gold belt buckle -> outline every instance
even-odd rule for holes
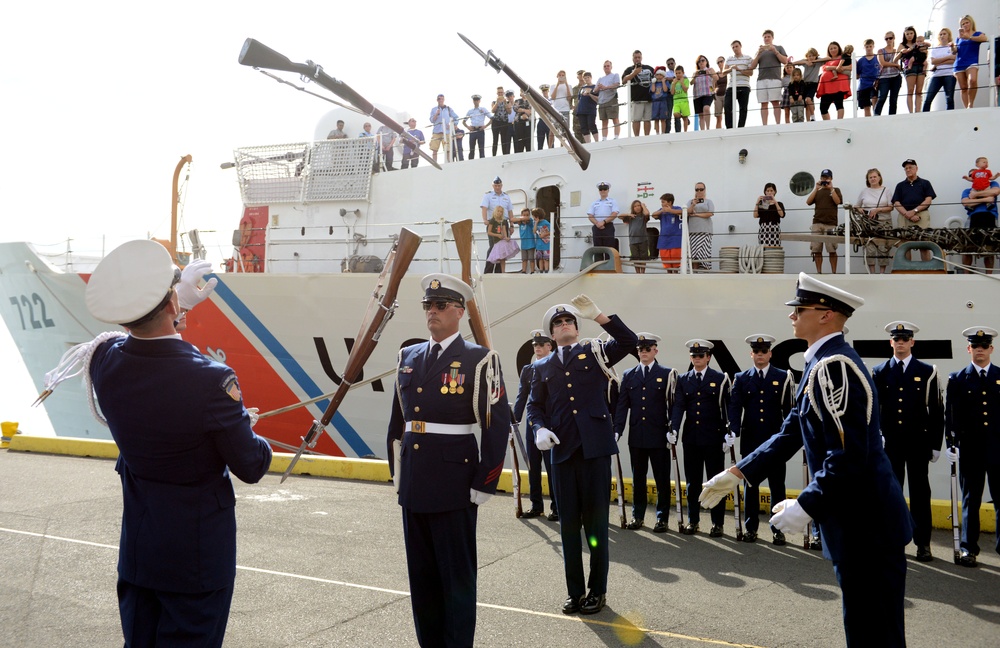
[[[426,433],[426,423],[423,421],[411,421],[411,431],[414,433],[418,433],[422,434]]]

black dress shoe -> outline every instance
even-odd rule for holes
[[[580,604],[583,599],[570,596],[567,598],[562,607],[562,612],[567,615],[576,613],[580,611]]]
[[[745,532],[743,536],[742,541],[748,543],[752,543],[756,542],[758,536],[756,532]]]
[[[559,521],[559,516],[557,512],[553,510],[554,511],[551,511],[547,517],[548,520],[551,521],[555,522]]]
[[[699,524],[689,524],[684,525],[681,529],[681,533],[687,535],[693,535],[697,533],[699,529]]]
[[[813,536],[810,540],[809,549],[813,550],[817,550],[822,551],[822,545],[821,540],[819,536]]]
[[[958,564],[967,567],[977,567],[977,559],[975,555],[968,550],[962,549],[958,560]]]
[[[643,520],[638,520],[633,518],[630,522],[627,523],[626,528],[630,530],[637,530],[642,528],[644,524]]]
[[[786,543],[786,539],[784,534],[779,531],[775,531],[773,538],[773,544],[776,546],[784,546]]]
[[[521,518],[532,518],[540,516],[544,513],[544,509],[534,509],[523,512]]]
[[[710,531],[709,536],[714,538],[715,537],[723,537],[723,530],[722,526],[718,525],[713,525]]]
[[[657,520],[652,530],[655,533],[666,533],[668,530],[668,526],[666,520]]]
[[[920,562],[931,562],[933,559],[930,547],[928,546],[918,546],[916,553],[916,560]]]
[[[582,614],[596,614],[602,610],[606,603],[606,598],[604,594],[598,595],[591,593],[580,602],[579,611]]]

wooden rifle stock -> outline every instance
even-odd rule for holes
[[[452,230],[461,264],[462,280],[472,288],[471,254],[473,242],[472,234],[473,220],[467,219],[452,224]],[[469,318],[469,323],[476,343],[487,348],[492,349],[489,333],[477,304],[474,298],[465,305]]]
[[[368,325],[352,347],[341,382],[333,396],[321,419],[314,422],[303,438],[299,449],[281,478],[282,483],[291,472],[306,447],[314,448],[320,435],[333,418],[348,391],[361,373],[364,366],[377,345],[383,328],[394,313],[396,296],[401,282],[421,242],[421,237],[409,229],[403,228],[398,239],[389,255],[390,261],[385,265],[388,272],[388,282]],[[380,276],[380,284],[384,277]]]

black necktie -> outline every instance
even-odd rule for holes
[[[981,369],[980,371],[980,375],[981,379],[985,381],[987,378],[987,373],[986,369]]]
[[[435,343],[431,349],[430,358],[428,366],[432,366],[436,362],[440,355],[441,350],[441,346],[439,343]]]
[[[764,375],[762,370],[758,370],[757,374],[760,381],[763,381],[764,379]]]
[[[562,364],[567,365],[570,358],[570,354],[571,344],[566,346],[562,347]]]
[[[895,372],[898,377],[902,377],[904,370],[904,363],[897,360],[894,367]]]
[[[646,365],[643,369],[643,380],[648,379],[650,370],[650,366]]]
[[[700,386],[703,377],[701,372],[697,372],[696,374],[697,378],[697,382]]]

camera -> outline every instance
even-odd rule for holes
[[[704,199],[702,198],[698,198],[697,201],[699,203],[704,203]]]

